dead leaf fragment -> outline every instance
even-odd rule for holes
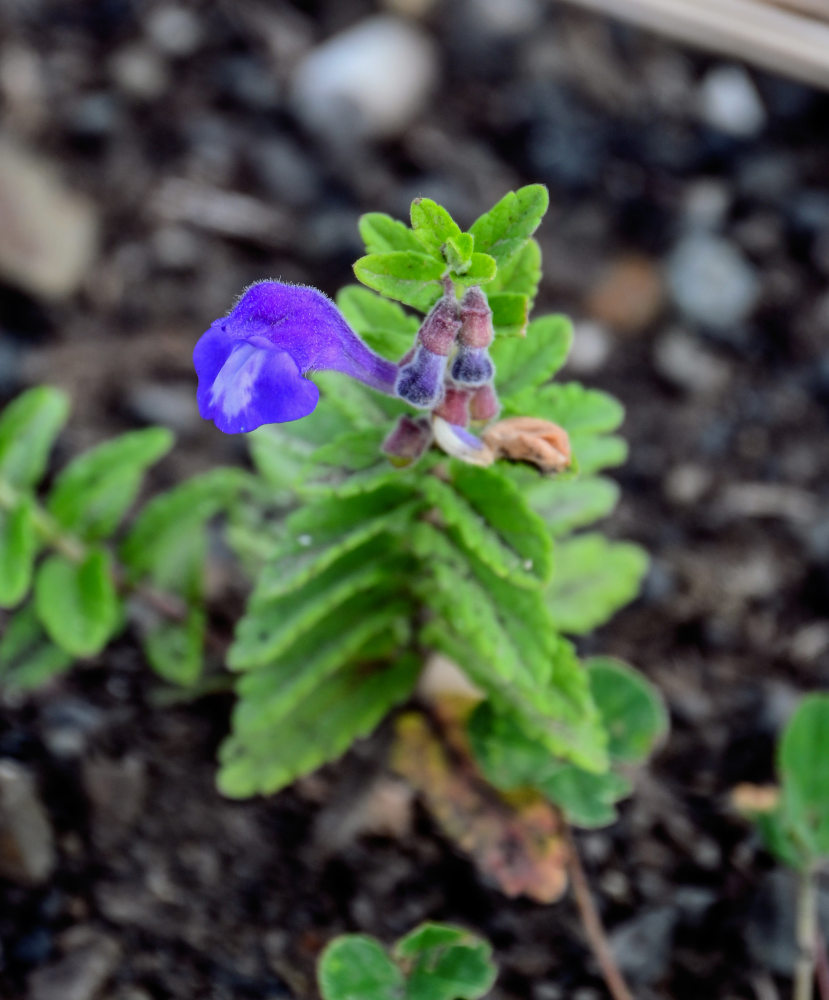
[[[731,790],[731,803],[738,812],[749,815],[773,812],[777,808],[780,798],[780,791],[777,786],[769,785],[759,785],[748,783],[740,783]]]
[[[571,461],[571,450],[567,432],[559,426],[549,421],[539,418],[521,416],[508,418],[497,422],[483,432],[483,440],[497,455],[516,461],[523,461],[535,465],[543,472],[561,471],[569,466]]]
[[[416,788],[444,833],[472,858],[481,872],[495,882],[507,896],[525,895],[538,902],[549,903],[559,900],[567,888],[567,848],[560,815],[541,795],[531,791],[502,795],[485,782],[469,756],[458,753],[465,740],[464,730],[459,727],[450,733],[451,754],[423,716],[417,713],[408,713],[398,720],[395,743],[392,750],[392,766]]]

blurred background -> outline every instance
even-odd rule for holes
[[[413,196],[434,197],[466,226],[511,188],[534,181],[548,184],[553,207],[539,231],[545,271],[537,311],[563,310],[575,317],[577,335],[566,375],[615,393],[626,406],[630,459],[618,473],[624,500],[606,530],[645,545],[653,562],[642,597],[582,647],[631,659],[664,690],[672,710],[673,735],[617,826],[583,838],[586,859],[637,997],[772,999],[792,962],[790,889],[728,804],[735,783],[771,779],[773,739],[802,691],[829,685],[829,103],[822,3],[790,0],[771,16],[761,0],[631,2],[531,0],[234,0],[224,2],[0,0],[0,403],[28,385],[47,381],[71,392],[74,414],[57,459],[126,428],[159,422],[175,430],[180,444],[155,477],[160,486],[218,462],[244,460],[245,445],[199,421],[190,355],[196,339],[248,283],[264,277],[311,283],[333,295],[361,252],[357,216],[372,209],[405,218]],[[7,703],[0,718],[0,757],[17,761],[32,776],[31,807],[52,830],[41,873],[5,867],[0,886],[0,996],[33,1000],[311,998],[313,958],[330,935],[349,928],[392,939],[425,917],[460,921],[492,937],[503,972],[493,997],[588,1000],[603,996],[568,902],[549,908],[503,898],[440,838],[425,815],[377,776],[373,743],[271,802],[224,803],[212,789],[213,753],[226,724],[226,700],[156,709],[138,652],[127,642],[26,703]],[[607,19],[614,6],[641,23]]]

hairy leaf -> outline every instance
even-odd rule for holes
[[[411,218],[412,228],[418,240],[426,251],[433,254],[440,254],[447,241],[451,239],[457,239],[462,236],[461,230],[451,217],[447,210],[429,198],[415,198],[411,205]]]
[[[112,577],[112,571],[107,553],[99,549],[92,549],[80,564],[73,562],[61,555],[52,555],[39,567],[35,582],[35,599],[38,616],[50,638],[70,655],[77,657],[92,656],[101,651],[119,624],[120,608]]]
[[[69,406],[67,397],[62,391],[48,387],[36,387],[23,393],[7,406],[0,416],[0,482],[4,481],[15,489],[26,489],[37,484],[45,471],[50,450],[67,417]]]
[[[169,451],[173,444],[173,435],[165,428],[156,427],[130,432],[99,445],[74,459],[59,475],[48,499],[48,510],[60,525],[87,541],[95,541],[108,537],[115,529],[135,499],[146,469]]]
[[[630,543],[610,542],[598,533],[587,533],[558,543],[552,582],[548,591],[548,605],[557,628],[566,633],[583,634],[603,623],[637,595],[648,564],[647,557],[642,549]]]
[[[246,797],[257,793],[268,794],[275,792],[300,776],[341,755],[355,739],[368,734],[391,708],[408,697],[417,679],[421,663],[416,657],[405,655],[390,666],[378,667],[358,662],[345,667],[319,685],[267,734],[257,733],[256,740],[248,744],[232,734],[222,745],[220,752],[221,767],[218,779],[220,790],[230,797]]]
[[[638,671],[621,661],[611,657],[595,656],[585,661],[592,693],[608,732],[608,752],[613,760],[634,763],[644,760],[652,751],[657,742],[665,736],[668,726],[667,715],[663,700],[654,686]]]
[[[551,378],[564,364],[572,343],[572,325],[566,317],[559,315],[551,315],[531,321],[525,338],[498,338],[492,346],[491,352],[497,371],[496,381],[501,398],[506,402],[511,413],[518,415],[540,416],[561,423],[539,410],[537,388]]]
[[[470,286],[484,284],[490,281],[495,277],[497,270],[497,264],[494,258],[487,254],[475,252],[471,254],[468,264],[464,267],[463,271],[454,273],[453,278],[456,284],[462,286]]]
[[[471,265],[474,252],[474,238],[469,234],[461,234],[447,240],[443,250],[444,256],[451,271],[457,274],[464,274]]]
[[[627,443],[623,438],[613,435],[597,435],[591,432],[582,433],[577,432],[570,435],[570,442],[575,464],[580,475],[589,475],[606,468],[619,466],[626,461],[628,453]]]
[[[541,516],[553,537],[559,537],[608,515],[616,505],[619,495],[619,487],[613,480],[599,477],[574,478],[544,477],[527,467],[513,466],[510,477],[522,492],[532,509]]]
[[[515,293],[525,296],[528,301],[528,308],[532,307],[541,278],[541,250],[537,241],[531,238],[521,249],[505,262],[499,264],[497,275],[492,284],[487,290],[488,294],[492,291]]]
[[[469,230],[475,238],[476,250],[491,254],[501,266],[522,248],[536,230],[548,208],[549,198],[547,190],[543,185],[537,184],[523,187],[516,191],[507,193],[494,207],[476,220]]]
[[[623,407],[615,398],[599,390],[588,389],[576,382],[550,384],[538,390],[523,392],[510,398],[510,408],[549,420],[565,428],[571,435],[589,433],[596,434],[612,431],[618,428],[624,417]]]
[[[392,360],[398,360],[413,344],[419,325],[419,319],[406,313],[397,303],[385,299],[368,289],[357,285],[349,285],[340,290],[336,297],[337,304],[350,324],[372,349]]]
[[[7,624],[0,640],[0,689],[25,691],[36,689],[63,672],[71,665],[73,657],[51,641],[43,629],[33,603],[29,603],[14,614]]]
[[[362,215],[359,221],[359,230],[368,254],[380,254],[398,251],[413,251],[422,253],[423,247],[420,241],[411,229],[404,223],[395,219],[384,213],[375,212]]]
[[[354,273],[361,283],[390,298],[411,306],[426,313],[442,294],[441,278],[446,267],[442,261],[423,253],[406,251],[374,254],[360,258],[354,265]]]

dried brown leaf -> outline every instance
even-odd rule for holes
[[[544,419],[523,416],[507,418],[497,422],[483,432],[483,440],[498,456],[535,465],[543,472],[561,471],[569,466],[571,461],[571,450],[567,432],[559,426]]]

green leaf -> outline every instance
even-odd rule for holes
[[[519,294],[528,300],[528,310],[532,308],[541,278],[541,250],[537,241],[532,239],[508,260],[499,264],[497,276],[487,290],[488,296],[494,292]]]
[[[440,254],[449,239],[457,240],[463,235],[460,229],[445,208],[428,198],[416,198],[411,205],[411,224],[416,237],[427,252],[434,254]]]
[[[17,489],[26,489],[37,484],[45,471],[49,453],[54,442],[67,418],[69,406],[67,397],[62,391],[48,387],[37,387],[23,393],[7,406],[0,416],[0,480]]]
[[[608,733],[608,752],[613,760],[634,763],[642,761],[652,752],[653,748],[667,733],[668,721],[664,703],[658,691],[642,674],[623,662],[610,657],[597,656],[584,661],[588,671],[591,691]]]
[[[511,478],[522,491],[528,503],[542,518],[553,537],[559,537],[579,528],[584,527],[609,514],[618,502],[619,488],[615,481],[603,477],[569,478],[543,477],[533,470],[515,465],[511,470]]]
[[[419,319],[406,313],[398,304],[383,298],[366,288],[356,285],[349,285],[339,291],[336,297],[337,304],[348,322],[373,350],[390,359],[397,360],[411,348],[420,323]]]
[[[119,600],[116,593],[108,553],[99,549],[92,549],[81,563],[75,563],[60,555],[52,555],[39,568],[35,582],[35,599],[38,616],[50,638],[70,655],[77,657],[93,656],[101,651],[119,624],[120,616]]]
[[[0,687],[9,690],[29,691],[38,688],[66,670],[71,664],[73,658],[62,649],[51,642],[39,621],[34,605],[30,603],[16,613],[8,622],[0,640]]]
[[[356,261],[353,268],[356,276],[361,283],[390,298],[411,306],[426,313],[442,295],[441,278],[445,269],[444,262],[426,254],[406,251],[367,255]]]
[[[385,466],[385,459],[381,452],[381,447],[389,429],[381,425],[364,429],[346,432],[336,437],[330,442],[317,449],[309,459],[316,463],[335,466],[350,471],[359,471],[381,463]]]
[[[143,646],[148,659],[155,672],[167,681],[184,686],[192,685],[201,677],[203,666],[206,619],[204,608],[190,607],[185,621],[158,621],[142,636]]]
[[[475,238],[476,249],[491,254],[501,266],[522,248],[536,230],[548,208],[549,198],[547,190],[543,185],[536,184],[523,187],[515,192],[509,192],[489,211],[480,217],[469,230]]]
[[[492,314],[492,320],[496,336],[496,345],[504,338],[524,338],[526,334],[530,304],[528,299],[525,295],[508,292],[491,292],[487,288],[487,295]]]
[[[369,254],[381,254],[399,251],[414,251],[422,254],[423,245],[412,230],[404,223],[394,219],[385,213],[368,213],[361,216],[359,222],[359,231]]]
[[[543,520],[529,508],[519,490],[498,471],[455,462],[451,466],[451,484],[472,509],[475,515],[452,522],[461,536],[467,538],[478,556],[499,575],[516,576],[522,581],[528,576],[542,583],[549,581],[553,567],[552,542]],[[446,516],[451,519],[455,513],[454,505]],[[504,546],[513,554],[505,557]]]
[[[829,856],[829,734],[829,694],[814,694],[805,697],[786,727],[779,745],[778,768],[782,781],[784,813],[798,840],[812,857]]]
[[[495,277],[497,270],[497,264],[494,258],[487,254],[474,252],[471,256],[468,264],[462,272],[453,273],[453,278],[456,284],[462,286],[470,286],[484,284],[490,281]]]
[[[606,621],[618,610],[636,597],[648,565],[647,557],[642,549],[630,543],[610,542],[598,533],[586,533],[558,543],[552,582],[548,591],[548,605],[557,629],[570,634],[585,634]]]
[[[220,748],[221,767],[218,779],[219,788],[224,794],[234,798],[275,792],[298,777],[341,755],[355,739],[368,734],[392,707],[409,697],[419,672],[420,660],[407,654],[389,666],[371,667],[362,662],[351,664],[324,680],[268,732],[256,734],[256,739],[249,744],[232,734]]]
[[[318,983],[323,1000],[405,1000],[405,980],[402,972],[375,939],[365,935],[342,935],[328,944],[321,954],[318,969]]]
[[[26,595],[30,589],[34,561],[38,546],[38,542],[34,520],[34,504],[31,498],[24,496],[9,510],[0,509],[0,607],[11,608],[18,604]]]
[[[444,249],[444,256],[451,271],[457,274],[466,272],[471,265],[474,248],[474,238],[469,234],[462,233],[456,237],[447,239]]]
[[[609,467],[619,466],[626,461],[628,453],[627,442],[622,438],[614,435],[600,436],[589,431],[584,433],[577,432],[570,435],[570,442],[575,465],[580,475],[588,475]]]
[[[87,541],[95,541],[108,537],[115,529],[134,501],[146,469],[169,451],[173,444],[173,435],[165,428],[156,427],[130,432],[97,446],[73,460],[59,475],[48,499],[48,510],[60,525]]]
[[[497,974],[491,959],[492,950],[488,943],[460,928],[427,922],[400,940],[394,948],[394,955],[408,970],[408,981],[405,996],[406,1000],[477,1000],[491,989]]]
[[[526,338],[497,338],[491,348],[491,354],[496,367],[496,382],[501,398],[509,404],[509,408],[518,415],[538,416],[553,419],[539,410],[537,387],[548,381],[563,365],[571,348],[573,334],[572,325],[567,317],[560,315],[550,315],[532,321],[529,325]]]

